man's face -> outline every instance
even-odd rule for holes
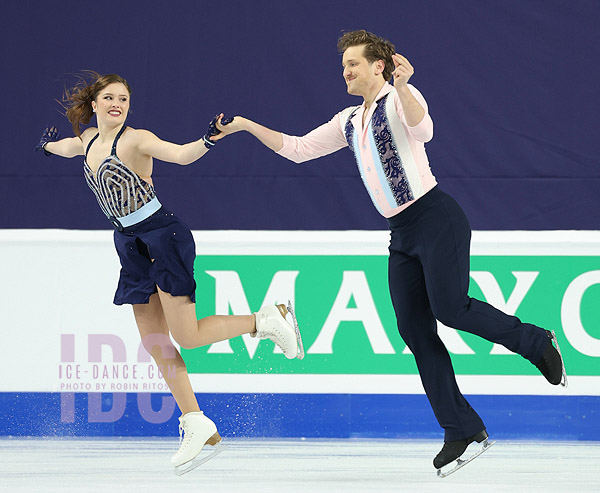
[[[368,95],[372,91],[373,87],[380,82],[383,64],[382,60],[371,63],[364,57],[364,44],[347,48],[344,52],[342,57],[343,75],[347,85],[348,94],[362,96]]]

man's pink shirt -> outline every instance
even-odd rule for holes
[[[433,138],[433,123],[428,111],[427,103],[419,91],[412,85],[408,85],[411,92],[425,110],[425,115],[416,126],[410,127],[407,123],[398,94],[394,87],[386,82],[378,94],[374,102],[368,110],[363,127],[364,104],[359,107],[350,107],[338,113],[329,121],[301,137],[283,134],[283,147],[277,152],[282,156],[295,162],[299,163],[330,154],[348,145],[344,132],[347,119],[355,109],[351,122],[358,134],[357,159],[364,183],[378,211],[386,218],[394,216],[412,204],[421,196],[433,188],[437,183],[431,171],[424,144]],[[376,107],[376,102],[391,92],[396,112],[402,123],[402,129],[392,129],[394,138],[405,150],[404,162],[413,168],[406,175],[411,189],[416,190],[415,199],[400,205],[390,199],[389,186],[381,169],[381,162],[372,156],[379,156],[374,140],[370,138],[369,123]]]

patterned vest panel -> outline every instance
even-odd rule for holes
[[[389,188],[389,193],[395,202],[396,207],[403,205],[418,198],[414,192],[408,179],[402,157],[395,138],[407,139],[402,129],[402,135],[394,135],[392,128],[402,128],[402,122],[396,112],[392,111],[394,103],[392,98],[388,101],[390,94],[388,94],[376,102],[376,107],[368,125],[369,139],[373,139],[377,152],[373,157],[376,166],[380,166],[381,170]],[[346,121],[344,131],[345,137],[355,156],[361,177],[376,207],[379,208],[364,177],[358,147],[357,149],[359,136],[351,121],[359,108],[355,108],[349,115]],[[391,117],[395,119],[394,126],[390,121]]]

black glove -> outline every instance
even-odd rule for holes
[[[212,141],[211,138],[221,133],[216,127],[217,122],[220,115],[216,115],[209,124],[208,129],[206,133],[203,137],[204,144],[209,150],[216,145],[216,142]],[[232,122],[234,118],[223,118],[221,121],[221,125],[226,125]]]
[[[44,132],[40,140],[40,141],[36,147],[36,151],[43,151],[46,156],[50,156],[53,154],[45,149],[45,147],[48,142],[52,142],[60,140],[60,135],[56,127],[52,126],[53,127],[47,127]]]

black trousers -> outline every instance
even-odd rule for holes
[[[467,218],[455,200],[436,187],[406,209],[388,220],[391,231],[389,266],[389,288],[397,319],[399,333],[414,355],[424,389],[440,426],[445,430],[445,441],[462,439],[472,436],[485,428],[482,420],[469,404],[459,390],[449,354],[437,333],[436,319],[450,327],[472,333],[499,344],[535,363],[541,359],[548,340],[544,330],[534,325],[522,323],[517,317],[510,316],[485,303],[468,296],[471,230]]]

